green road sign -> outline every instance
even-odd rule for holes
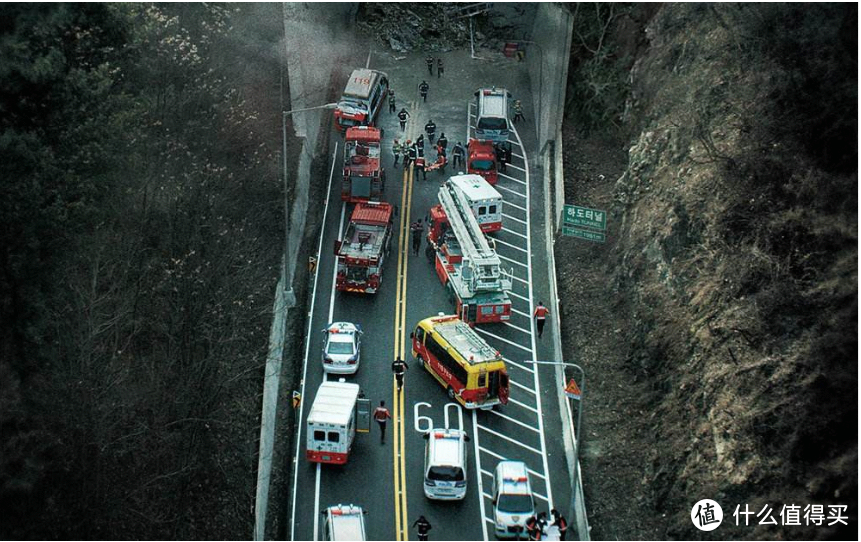
[[[586,230],[563,225],[562,232],[564,236],[571,236],[591,241],[604,243],[606,239],[604,233]]]
[[[606,211],[565,204],[564,208],[563,220],[565,225],[572,226],[584,226],[603,231],[606,230]]]

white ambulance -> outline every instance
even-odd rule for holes
[[[306,459],[312,462],[342,464],[347,462],[357,432],[357,401],[360,390],[359,384],[327,381],[320,385],[307,419]]]
[[[486,233],[501,230],[502,226],[503,199],[500,193],[480,175],[472,174],[453,175],[449,180],[454,187],[463,193],[468,201],[473,213],[476,217],[481,230]]]

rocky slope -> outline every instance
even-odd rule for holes
[[[566,201],[610,211],[606,246],[562,238],[556,246],[561,299],[580,299],[562,308],[566,356],[580,357],[591,381],[585,418],[584,475],[595,538],[855,538],[857,531],[857,14],[856,6],[718,5],[665,4],[645,18],[632,11],[614,19],[606,44],[617,57],[625,46],[631,56],[628,101],[617,128],[582,138],[573,119],[566,127]],[[724,507],[724,525],[710,534],[695,530],[690,519],[691,506],[701,498],[714,498]],[[849,526],[806,526],[803,510],[807,504],[848,505]],[[734,509],[746,504],[756,512],[769,505],[778,525],[735,525]],[[793,504],[802,506],[801,526],[781,526],[781,508]]]

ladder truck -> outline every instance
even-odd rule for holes
[[[511,314],[511,301],[507,292],[511,290],[513,270],[507,271],[503,268],[499,257],[489,243],[471,207],[469,198],[459,186],[455,177],[446,181],[440,188],[438,194],[439,204],[430,209],[430,225],[427,254],[429,259],[433,259],[438,277],[445,286],[456,307],[458,318],[471,325],[477,324],[509,321]]]

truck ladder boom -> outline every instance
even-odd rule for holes
[[[447,216],[450,225],[461,247],[464,257],[468,257],[473,262],[479,265],[501,266],[501,262],[495,251],[489,245],[487,240],[469,206],[464,194],[447,181],[439,190],[438,198]]]

